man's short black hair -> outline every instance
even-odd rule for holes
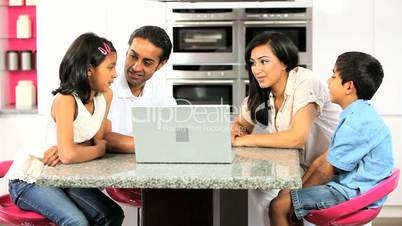
[[[128,44],[131,45],[133,41],[134,38],[139,37],[148,40],[154,45],[162,49],[162,53],[160,57],[161,62],[162,61],[167,60],[169,59],[172,48],[172,44],[170,39],[165,30],[157,26],[144,26],[135,30],[131,35]]]

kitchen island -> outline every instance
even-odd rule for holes
[[[250,189],[276,189],[301,187],[301,176],[299,168],[299,153],[296,149],[250,148],[234,148],[235,157],[233,163],[229,164],[144,164],[136,163],[134,154],[107,154],[103,158],[85,163],[66,165],[59,165],[55,167],[45,167],[37,180],[37,184],[44,186],[75,187],[100,187],[143,188],[143,206],[142,210],[143,220],[143,225],[202,225],[221,225],[220,214],[219,192],[223,189],[245,190]]]

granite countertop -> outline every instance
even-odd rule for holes
[[[37,184],[45,186],[76,187],[115,187],[128,188],[132,187],[141,188],[174,188],[207,189],[255,189],[259,188],[263,189],[276,188],[294,188],[301,187],[301,176],[299,168],[299,154],[297,150],[291,149],[249,148],[234,148],[235,158],[232,164],[152,164],[136,163],[134,154],[108,154],[97,160],[77,164],[65,165],[61,164],[55,167],[45,167],[37,180]]]

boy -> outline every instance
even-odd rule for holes
[[[303,184],[301,189],[281,191],[275,199],[271,202],[269,211],[270,221],[273,226],[291,225],[297,217],[298,224],[310,210],[327,208],[355,197],[369,190],[392,173],[394,165],[391,136],[389,129],[367,100],[371,99],[383,80],[383,70],[381,64],[374,58],[367,54],[359,52],[347,52],[340,55],[336,61],[332,76],[328,81],[331,101],[341,106],[343,110],[331,142],[328,151],[315,160],[303,176],[302,180]],[[370,206],[374,207],[381,206],[385,201],[385,197]]]

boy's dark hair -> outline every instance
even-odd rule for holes
[[[88,77],[88,69],[91,65],[95,67],[99,66],[107,56],[105,49],[105,45],[109,47],[111,52],[117,52],[111,42],[104,38],[100,37],[93,33],[84,33],[74,40],[65,54],[61,62],[59,69],[60,86],[51,93],[54,95],[60,93],[64,95],[76,93],[84,104],[88,103],[90,96],[91,89]]]
[[[377,59],[370,55],[362,52],[346,52],[338,56],[335,65],[336,65],[336,69],[339,73],[343,84],[352,80],[356,89],[358,99],[370,100],[373,96],[381,84],[383,79],[384,75],[383,69],[380,63]]]
[[[260,123],[263,125],[268,125],[268,102],[269,94],[272,90],[269,88],[261,88],[259,85],[252,72],[250,59],[252,50],[256,47],[262,45],[269,45],[271,48],[273,53],[279,60],[281,62],[286,65],[286,71],[288,72],[298,66],[299,62],[298,50],[295,44],[285,35],[281,33],[277,32],[263,32],[254,37],[249,43],[246,48],[245,57],[246,68],[248,71],[249,79],[250,83],[249,87],[248,100],[247,104],[251,114],[251,119],[256,123]]]
[[[170,56],[172,48],[172,44],[170,39],[165,30],[157,26],[144,26],[135,30],[131,35],[128,44],[131,45],[133,41],[134,38],[139,37],[148,40],[154,45],[162,49],[162,53],[160,57],[160,61],[168,60]]]

